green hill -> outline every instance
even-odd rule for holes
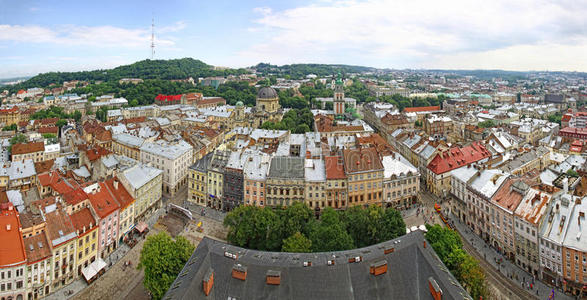
[[[37,75],[22,83],[12,87],[13,90],[35,87],[46,87],[52,84],[62,84],[63,81],[79,80],[86,81],[117,81],[122,78],[160,79],[164,80],[194,78],[212,76],[223,76],[231,74],[243,74],[247,72],[243,69],[238,69],[214,70],[212,66],[198,60],[190,58],[181,58],[183,59],[160,60],[144,60],[129,65],[125,65],[110,69],[89,71],[71,72],[50,72]]]

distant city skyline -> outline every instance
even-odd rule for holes
[[[495,69],[519,71],[539,70],[587,72],[587,1],[533,1],[529,0],[507,1],[471,1],[459,0],[446,2],[418,0],[414,1],[382,0],[362,1],[267,1],[263,0],[202,2],[184,1],[161,2],[157,1],[107,1],[83,3],[72,1],[0,1],[0,78],[34,75],[41,72],[89,70],[114,67],[150,58],[151,17],[155,17],[155,59],[191,57],[216,66],[245,67],[264,62],[279,65],[297,63],[344,64],[397,69]]]

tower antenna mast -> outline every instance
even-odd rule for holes
[[[151,41],[151,46],[150,44],[151,50],[151,60],[155,59],[154,58],[155,49],[154,34],[154,16],[152,19],[152,23],[151,30],[152,28]]]

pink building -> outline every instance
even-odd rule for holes
[[[88,196],[94,210],[99,218],[98,251],[99,256],[103,258],[117,248],[117,244],[120,206],[113,196],[104,182],[98,182],[100,183],[95,183],[85,188],[84,189]]]

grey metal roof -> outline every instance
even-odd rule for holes
[[[214,153],[210,152],[200,159],[190,167],[190,168],[200,172],[207,172],[208,166],[212,158],[213,154]]]
[[[421,231],[415,231],[400,238],[364,248],[335,252],[307,253],[283,253],[256,251],[233,246],[204,237],[166,294],[163,299],[238,299],[406,299],[432,299],[429,289],[429,278],[433,278],[443,292],[443,299],[471,299],[438,258],[430,246],[423,248],[424,237]],[[205,276],[212,269],[214,281],[210,294],[206,297],[203,292],[202,283]],[[240,264],[247,272],[245,281],[231,277],[231,273],[234,266]],[[387,272],[377,276],[370,273],[372,263],[387,264]],[[266,274],[280,274],[280,285],[271,285],[266,283]],[[362,257],[361,262],[349,262],[349,258]],[[394,251],[384,255],[385,250],[393,247]],[[311,266],[304,266],[304,262],[311,262]],[[235,259],[226,254],[237,254]],[[328,264],[332,259],[335,264]]]
[[[298,157],[287,157],[280,156],[272,158],[268,177],[273,178],[301,179],[304,179],[304,158]]]

